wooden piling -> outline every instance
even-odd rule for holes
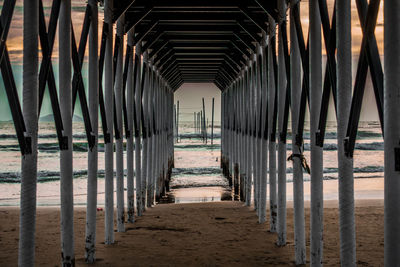
[[[92,126],[93,134],[95,141],[94,147],[88,149],[88,171],[87,194],[86,224],[85,241],[85,261],[92,264],[95,260],[96,228],[97,196],[98,159],[98,118],[99,96],[99,78],[98,55],[98,9],[96,0],[90,0],[89,3],[91,10],[91,21],[89,33],[89,109]]]
[[[74,233],[73,220],[74,216],[73,199],[73,166],[72,121],[72,110],[71,57],[71,0],[61,0],[59,19],[59,50],[59,88],[60,106],[64,129],[64,134],[68,139],[68,149],[60,151],[60,170],[61,204],[61,232],[62,266],[74,266],[75,257],[74,254]]]
[[[105,70],[104,68],[105,76],[104,88],[105,94],[105,106],[108,129],[109,142],[105,144],[105,244],[114,244],[114,171],[113,167],[114,155],[114,137],[113,124],[114,126],[113,117],[114,119],[113,110],[113,34],[113,25],[112,18],[113,0],[107,0],[105,3],[104,19],[108,27],[108,31],[105,56]]]
[[[303,173],[301,162],[301,157],[303,152],[301,144],[298,144],[296,138],[298,135],[298,126],[300,106],[300,102],[302,86],[301,71],[301,61],[299,48],[297,38],[296,28],[294,20],[294,9],[299,9],[299,3],[295,0],[291,0],[290,37],[290,73],[291,77],[290,81],[291,95],[291,118],[292,140],[292,152],[293,174],[293,198],[294,220],[294,230],[295,262],[297,265],[306,264],[306,249],[304,207],[304,196]]]
[[[21,182],[20,205],[19,239],[18,262],[18,266],[33,266],[35,262],[35,258],[36,200],[37,176],[37,154],[38,124],[38,100],[39,96],[38,75],[38,47],[39,21],[39,0],[24,0],[23,19],[23,114],[26,125],[26,129],[31,141],[31,153],[22,156],[21,161]]]
[[[310,91],[310,136],[311,158],[311,200],[310,241],[310,262],[311,266],[322,266],[323,256],[323,171],[322,148],[316,144],[316,135],[318,128],[322,87],[322,70],[321,66],[322,62],[321,31],[321,23],[318,0],[309,0],[309,21],[310,19],[309,37]]]
[[[123,54],[124,32],[124,15],[118,19],[117,24],[117,38],[120,38],[119,47],[114,48],[118,51],[118,55],[116,64],[115,79],[114,87],[115,99],[115,106],[114,110],[116,113],[117,127],[119,134],[116,138],[116,178],[117,182],[116,184],[117,206],[117,232],[124,232],[125,228],[124,193],[124,181],[123,146],[123,113],[122,108],[123,101],[122,97],[123,79]]]

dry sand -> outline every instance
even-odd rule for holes
[[[126,224],[126,233],[116,233],[116,244],[107,246],[102,243],[104,239],[104,211],[98,211],[97,228],[97,262],[94,266],[258,266],[293,266],[294,253],[293,232],[293,210],[288,208],[288,244],[284,247],[275,247],[276,234],[268,232],[268,223],[259,225],[253,208],[245,207],[239,202],[215,202],[213,203],[181,204],[162,204],[148,210],[133,224]],[[383,266],[383,200],[378,200],[356,201],[357,260],[358,266]],[[60,221],[58,208],[39,207],[37,213],[36,266],[60,266]],[[0,266],[17,266],[19,209],[10,207],[0,207]],[[326,202],[324,213],[324,266],[339,266],[339,232],[337,202]],[[75,208],[75,246],[77,267],[85,265],[84,256],[85,208]],[[307,247],[307,257],[309,260],[309,208],[306,212]]]

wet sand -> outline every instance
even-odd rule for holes
[[[256,215],[252,208],[244,207],[241,202],[221,202],[186,204],[162,204],[147,210],[144,215],[133,224],[127,224],[125,233],[116,233],[116,244],[107,246],[102,243],[104,239],[104,212],[99,210],[97,221],[97,262],[94,266],[256,266],[294,266],[293,217],[293,209],[288,209],[288,244],[284,247],[275,247],[276,234],[268,231],[268,223],[258,225]],[[383,200],[357,200],[356,204],[357,262],[359,266],[383,266]],[[60,266],[60,226],[59,209],[54,207],[39,207],[37,213],[36,266]],[[16,266],[18,250],[18,221],[19,211],[17,207],[0,207],[0,266]],[[337,201],[326,201],[324,213],[324,266],[339,266],[339,231]],[[77,267],[85,265],[84,258],[85,208],[81,207],[75,209],[75,245]],[[307,244],[309,241],[309,209],[306,208],[306,220]],[[307,259],[309,259],[309,249],[307,245]],[[293,205],[289,202],[288,207]]]

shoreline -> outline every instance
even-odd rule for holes
[[[362,178],[360,179],[354,179],[354,188],[355,200],[372,199],[383,200],[384,196],[384,178]],[[50,183],[38,183],[37,194],[37,206],[59,206],[60,201],[59,190],[60,186],[59,181]],[[19,206],[20,196],[20,184],[9,184],[6,186],[0,186],[0,207]],[[215,197],[216,200],[221,197],[226,188],[219,186],[214,186],[214,190],[210,190],[206,187],[194,188],[197,190],[191,190],[189,197],[192,199],[197,199],[196,202],[203,202],[204,197],[210,198]],[[87,190],[87,179],[76,179],[74,182],[74,202],[76,207],[82,207],[86,206]],[[324,200],[338,200],[338,179],[331,179],[329,180],[324,180]],[[98,206],[104,206],[104,179],[98,179],[98,196],[97,198]],[[176,202],[188,202],[187,197],[189,195],[184,193],[187,188],[173,189]],[[310,201],[310,181],[304,181],[304,201]],[[287,183],[287,202],[293,200],[293,183]],[[127,191],[124,191],[126,200]],[[266,191],[269,192],[269,186]],[[116,197],[115,191],[113,196]]]

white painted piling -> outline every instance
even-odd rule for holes
[[[97,199],[98,156],[98,118],[99,96],[99,81],[98,46],[98,13],[97,0],[89,0],[89,4],[91,11],[91,20],[89,32],[89,90],[89,112],[91,121],[92,133],[95,139],[94,147],[88,149],[88,168],[87,191],[86,227],[85,238],[85,261],[88,263],[95,263],[96,225]]]
[[[31,152],[22,156],[21,163],[21,179],[19,237],[18,266],[33,266],[35,261],[35,247],[36,203],[37,164],[38,114],[37,116],[39,94],[38,83],[38,53],[39,13],[39,0],[24,0],[23,18],[23,113],[27,134],[31,139]]]
[[[354,201],[354,187],[353,164],[353,158],[345,156],[345,149],[344,144],[349,116],[351,107],[352,95],[352,65],[351,22],[351,5],[350,0],[336,0],[336,14],[337,30],[336,34],[337,52],[337,120],[338,169],[339,189],[340,249],[341,266],[356,266],[356,249],[355,226]]]
[[[246,74],[245,72],[246,78],[246,107],[247,105],[246,112],[246,202],[246,206],[250,206],[251,204],[251,200],[252,192],[251,194],[252,184],[252,174],[251,139],[251,126],[250,122],[251,102],[250,103],[251,96],[251,92],[250,88],[251,82],[251,62],[249,59],[247,67],[246,68]]]
[[[68,149],[60,151],[60,187],[61,195],[61,234],[62,266],[73,266],[75,261],[74,250],[74,233],[73,220],[74,216],[73,199],[73,154],[72,131],[72,110],[71,55],[71,0],[61,0],[59,19],[59,88],[60,106],[64,129],[64,136],[68,138]]]
[[[113,159],[114,149],[113,144],[114,140],[113,127],[113,57],[113,24],[112,20],[113,0],[106,0],[104,4],[104,19],[108,26],[108,30],[107,41],[105,51],[104,84],[104,90],[105,106],[108,130],[109,142],[105,144],[105,244],[114,244],[114,178]]]
[[[134,84],[133,77],[134,73],[133,64],[133,47],[132,49],[134,34],[134,29],[132,29],[128,32],[127,43],[130,48],[131,55],[128,62],[125,62],[125,64],[129,64],[128,69],[126,89],[127,99],[127,109],[128,127],[129,135],[126,142],[127,142],[126,148],[127,152],[126,154],[127,164],[127,205],[128,203],[127,212],[128,217],[127,221],[132,224],[135,220],[134,213],[134,145],[133,140],[134,130],[133,119],[134,113],[133,109],[134,105]]]
[[[235,79],[237,80],[233,83],[232,100],[232,114],[234,122],[234,126],[232,130],[232,157],[234,177],[234,192],[236,199],[240,200],[239,183],[239,168],[238,157],[239,151],[238,138],[238,134],[237,130],[238,126],[238,101],[239,79]],[[206,134],[207,132],[207,127],[206,129]]]
[[[141,183],[142,211],[145,211],[147,206],[146,204],[147,200],[147,194],[146,196],[148,179],[147,175],[148,155],[148,142],[149,144],[148,135],[148,105],[149,83],[149,79],[150,75],[149,71],[148,52],[144,50],[143,57],[143,71],[145,71],[144,81],[142,81],[144,86],[142,94],[142,115],[143,119],[142,124],[143,122],[142,129],[142,160],[141,173]]]
[[[255,157],[254,166],[254,185],[255,198],[257,205],[256,207],[258,216],[259,216],[259,208],[258,204],[260,196],[260,177],[261,155],[261,138],[259,138],[260,124],[260,118],[261,90],[260,68],[259,66],[261,63],[258,56],[260,52],[260,44],[256,44],[256,52],[254,55],[255,81],[254,85],[255,95],[254,94],[255,99],[255,103],[254,107],[255,111],[255,125],[254,148]]]
[[[311,266],[322,266],[323,254],[323,163],[322,156],[323,148],[316,145],[316,135],[318,128],[322,90],[322,61],[321,38],[321,23],[318,0],[309,0],[309,19],[310,23],[309,30],[309,60],[310,82],[310,137],[311,159],[311,211],[310,230],[311,234],[310,241],[310,262]]]
[[[147,131],[148,135],[148,144],[147,175],[146,173],[147,179],[147,186],[146,197],[147,201],[146,203],[146,207],[152,207],[152,187],[154,186],[153,181],[153,177],[152,172],[154,168],[153,163],[153,134],[154,136],[153,129],[153,110],[154,106],[152,101],[153,99],[154,74],[152,62],[153,61],[149,60],[149,81],[147,102],[148,122],[148,127]]]
[[[267,180],[268,146],[268,142],[267,135],[268,137],[267,108],[267,92],[268,94],[267,85],[267,58],[265,53],[268,42],[265,32],[263,38],[261,46],[261,52],[262,62],[261,60],[262,67],[261,71],[262,79],[261,87],[262,91],[262,99],[261,128],[261,154],[260,177],[260,184],[259,207],[259,223],[266,223],[266,215],[267,209],[266,205],[267,195]]]
[[[135,83],[135,98],[136,118],[135,141],[135,160],[136,192],[136,196],[137,216],[142,216],[142,208],[143,202],[142,204],[141,175],[141,140],[140,136],[141,126],[141,99],[142,99],[140,86],[141,82],[142,71],[141,54],[141,44],[140,42],[136,44],[135,53],[136,55],[134,64],[136,64],[137,68]]]
[[[118,49],[118,57],[117,57],[114,88],[115,96],[115,109],[117,122],[117,126],[119,134],[119,138],[116,138],[116,178],[117,211],[117,232],[125,232],[125,227],[124,192],[124,178],[123,141],[123,99],[122,95],[123,87],[123,54],[124,32],[124,14],[117,20],[117,28],[116,30],[118,38],[120,38],[120,41]]]
[[[240,155],[239,153],[240,161],[239,165],[240,167],[240,171],[241,193],[241,201],[245,202],[246,200],[246,187],[247,181],[246,168],[247,170],[245,154],[246,150],[245,141],[246,143],[245,129],[245,125],[246,121],[244,116],[244,106],[245,100],[244,93],[246,89],[245,86],[245,79],[244,77],[245,73],[243,68],[241,73],[240,80],[240,91],[239,95],[240,107],[240,112],[239,116],[240,124]]]
[[[255,58],[253,54],[249,71],[250,73],[249,80],[250,78],[249,91],[249,103],[250,107],[249,114],[249,123],[250,129],[249,127],[250,141],[250,155],[251,159],[250,163],[251,163],[250,171],[251,179],[249,184],[253,190],[252,195],[255,210],[257,207],[257,200],[256,187],[257,189],[256,181],[257,177],[256,176],[256,168],[255,163],[257,159],[255,152],[256,147],[255,126],[255,105],[256,99],[255,95],[256,79],[256,67]]]
[[[280,135],[283,131],[286,94],[287,82],[284,49],[282,27],[286,27],[286,1],[278,1],[278,7],[281,21],[279,21],[278,46],[278,131],[279,135],[278,142],[278,207],[277,233],[278,233],[277,245],[282,246],[286,245],[286,140],[282,140],[282,136]]]
[[[156,118],[155,116],[156,124],[156,138],[155,143],[156,141],[155,150],[156,163],[155,166],[155,177],[154,175],[155,183],[155,197],[157,203],[160,199],[161,195],[161,183],[160,179],[161,175],[161,167],[162,163],[160,155],[161,153],[161,106],[160,108],[161,103],[160,98],[161,94],[162,80],[160,76],[159,71],[157,71],[158,81],[155,94],[155,110]]]
[[[276,31],[275,30],[275,22],[270,18],[270,41],[268,47],[268,104],[269,144],[269,174],[270,196],[270,232],[276,232],[277,214],[277,199],[276,176],[276,144],[275,140],[272,140],[272,134],[277,129],[273,129],[273,120],[275,101],[275,82],[273,58],[273,54],[276,53],[272,48],[273,46],[272,42],[275,42]]]
[[[298,126],[302,85],[301,70],[301,61],[294,20],[292,10],[297,7],[294,5],[299,5],[299,0],[291,0],[290,38],[290,63],[291,113],[292,143],[293,183],[293,196],[294,218],[294,234],[295,256],[295,264],[297,265],[306,264],[306,253],[305,230],[304,203],[304,196],[303,173],[301,163],[302,147],[296,141],[296,136],[299,134],[297,130]]]
[[[385,227],[384,234],[385,241],[384,248],[384,261],[386,267],[393,266],[398,266],[400,261],[400,193],[400,157],[399,152],[400,123],[399,119],[400,115],[400,94],[399,90],[400,86],[400,56],[399,52],[400,36],[400,5],[399,1],[393,0],[385,0],[384,5],[384,16],[385,21],[384,30],[384,69],[385,73],[384,82],[384,131],[385,135],[384,139],[385,177],[384,223]]]

